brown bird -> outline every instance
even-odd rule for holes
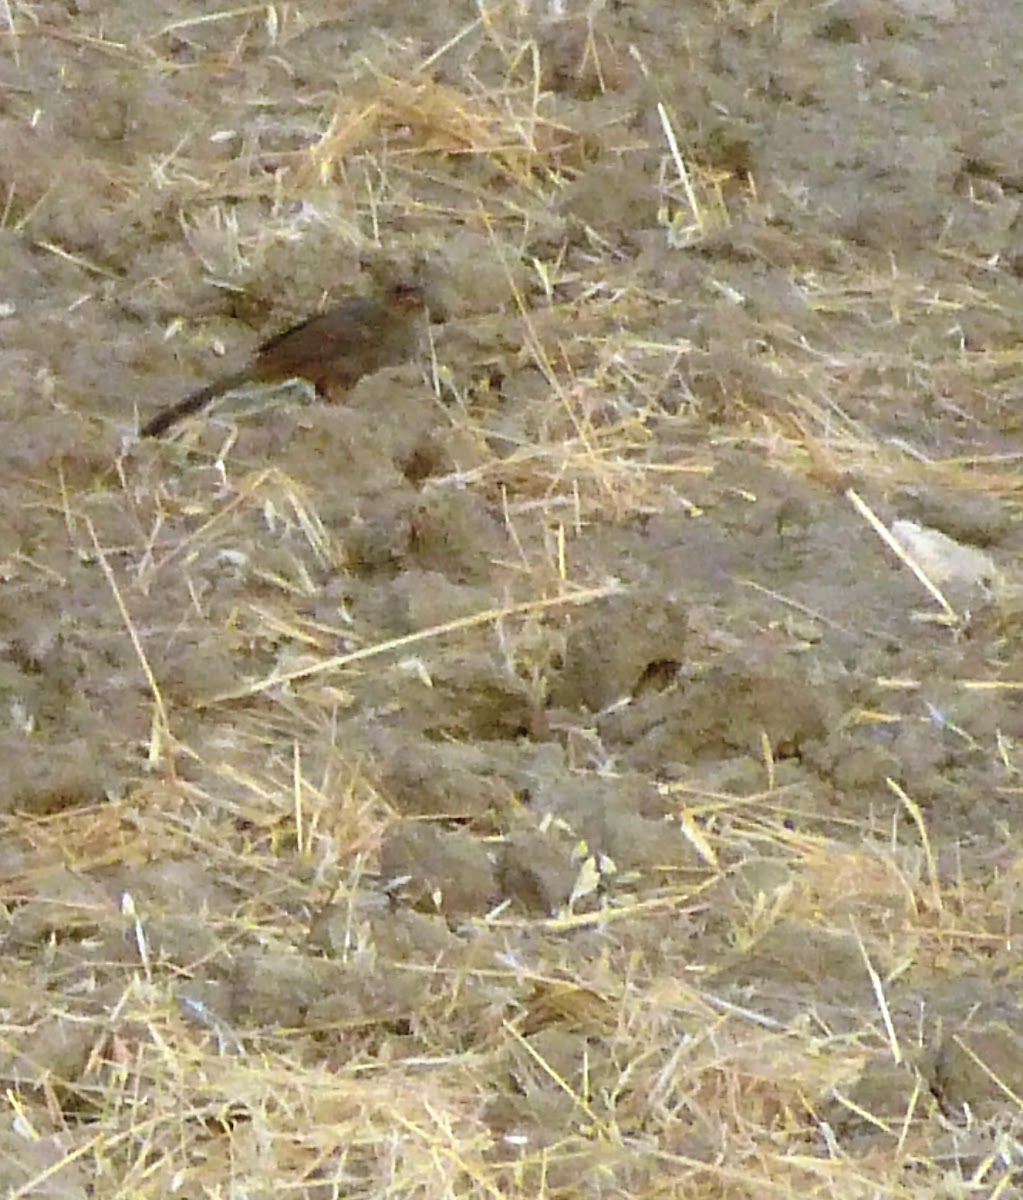
[[[377,295],[348,297],[329,310],[296,325],[260,345],[249,366],[196,391],[159,412],[141,427],[141,437],[158,437],[186,417],[199,413],[223,394],[245,383],[274,383],[296,378],[308,380],[321,395],[353,387],[363,376],[408,360],[415,352],[419,334],[417,318],[425,306],[424,288],[418,283],[392,283]]]

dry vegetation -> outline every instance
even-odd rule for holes
[[[6,374],[12,444],[3,550],[7,797],[2,858],[5,1106],[0,1173],[8,1197],[723,1197],[1010,1197],[1019,1188],[1023,1050],[1017,1041],[1018,800],[1012,586],[993,607],[913,575],[910,555],[876,537],[900,488],[954,495],[962,522],[1015,529],[1014,346],[947,335],[958,322],[1011,310],[1012,283],[989,281],[981,252],[928,240],[926,267],[785,214],[788,182],[686,117],[650,33],[504,4],[381,31],[319,4],[249,6],[166,21],[147,3],[132,18],[14,0],[0,7],[6,75],[20,81],[5,128],[5,253],[20,277]],[[448,308],[416,363],[362,383],[336,407],[263,389],[263,409],[191,423],[171,442],[138,445],[128,429],[261,330],[412,258],[431,263]],[[798,6],[722,4],[703,11],[704,33],[758,39]],[[948,708],[925,716],[932,674]],[[830,637],[846,649],[841,671],[825,655]],[[955,746],[928,757],[935,728]]]

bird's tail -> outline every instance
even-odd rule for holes
[[[161,410],[141,427],[140,436],[145,438],[160,436],[187,417],[203,411],[217,398],[246,380],[248,376],[244,374],[232,376],[193,392],[181,400]]]

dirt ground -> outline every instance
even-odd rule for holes
[[[1023,1187],[1023,1015],[1016,922],[1023,914],[1023,583],[1020,467],[1023,455],[1023,8],[1000,0],[730,0],[401,4],[315,0],[213,10],[195,0],[11,0],[0,7],[0,424],[0,670],[2,977],[0,1184],[9,1198],[843,1197],[1010,1197]],[[263,337],[414,264],[436,299],[415,357],[326,402],[300,383],[242,390],[161,440],[136,438],[139,423],[195,387],[237,369]]]

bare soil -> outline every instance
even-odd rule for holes
[[[993,0],[693,0],[689,3],[277,4],[211,11],[196,2],[12,1],[0,9],[0,389],[0,680],[2,975],[0,1186],[12,1197],[864,1197],[1014,1196],[1023,1184],[1023,1027],[1015,921],[1023,910],[1022,649],[1023,9]],[[299,383],[238,392],[164,441],[134,437],[157,409],[245,362],[261,339],[410,265],[427,272],[436,302],[416,356],[327,403]]]

